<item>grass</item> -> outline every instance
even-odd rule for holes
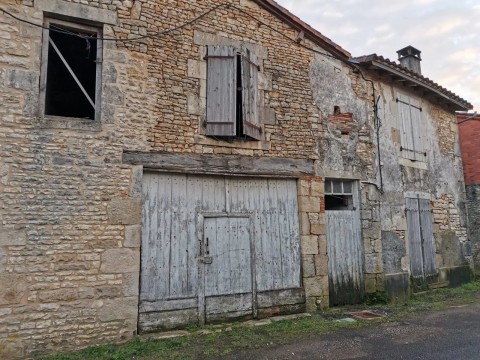
[[[442,289],[420,295],[414,295],[409,301],[399,304],[362,305],[353,307],[332,309],[315,314],[310,317],[275,322],[259,327],[249,327],[238,324],[224,325],[230,331],[215,332],[219,327],[208,326],[204,328],[212,332],[205,335],[200,334],[195,327],[190,328],[191,336],[162,340],[142,340],[138,338],[121,345],[113,344],[91,347],[77,353],[53,355],[42,358],[42,360],[157,360],[165,359],[174,360],[207,359],[211,357],[220,357],[236,351],[248,349],[272,346],[302,340],[347,328],[355,328],[367,326],[374,326],[380,322],[392,322],[424,312],[442,310],[448,307],[462,304],[480,303],[480,282],[474,282],[455,289]],[[337,322],[337,319],[345,317],[344,313],[353,310],[360,310],[365,308],[381,310],[389,315],[384,319],[372,321],[359,321],[352,323]]]

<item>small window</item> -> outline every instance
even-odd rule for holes
[[[331,180],[326,180],[325,185],[325,210],[355,210],[354,202],[353,185],[353,181]]]
[[[238,50],[231,46],[207,46],[207,102],[206,125],[206,134],[210,136],[223,137],[241,137],[247,139],[255,139],[260,140],[262,131],[259,120],[258,101],[258,80],[259,62],[255,54],[248,49],[244,48]]]
[[[96,28],[47,18],[45,26],[49,29],[44,30],[42,67],[41,82],[41,115],[78,118],[94,120],[99,118],[101,62],[102,51],[101,46],[101,32]]]
[[[398,110],[400,119],[401,147],[401,153],[402,157],[415,161],[426,161],[426,153],[424,148],[421,128],[422,124],[422,109],[419,102],[413,98],[400,94],[399,93],[396,101],[398,106]]]

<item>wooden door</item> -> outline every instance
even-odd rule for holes
[[[141,259],[139,320],[139,331],[148,331],[177,328],[190,324],[249,316],[265,316],[277,313],[300,312],[305,310],[305,295],[301,283],[300,260],[300,234],[299,230],[296,181],[289,179],[263,179],[171,174],[145,173],[143,181],[144,202]],[[208,239],[209,254],[205,254]]]
[[[326,199],[326,218],[327,246],[329,277],[329,301],[331,306],[361,303],[364,295],[363,255],[360,222],[359,205],[357,184],[351,181],[333,180],[327,180],[325,189]]]
[[[430,200],[426,199],[412,198],[406,198],[406,211],[409,246],[409,250],[411,274],[414,279],[421,280],[425,280],[437,274],[436,263],[436,251],[432,227],[433,220]]]
[[[356,211],[342,210],[336,211],[327,211],[327,227],[329,270],[330,306],[350,304],[355,304],[361,302],[363,297],[363,260],[362,245],[360,233],[360,228]]]
[[[203,241],[202,245],[204,273],[205,318],[207,322],[229,318],[237,318],[245,316],[251,317],[253,309],[252,288],[252,269],[250,235],[250,223],[249,218],[241,217],[206,217],[204,221]]]

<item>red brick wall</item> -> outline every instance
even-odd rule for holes
[[[478,115],[474,118],[462,123],[462,121],[472,116],[473,115],[466,115],[462,114],[457,116],[457,121],[459,125],[459,131],[462,154],[465,180],[465,185],[480,184],[480,115]]]

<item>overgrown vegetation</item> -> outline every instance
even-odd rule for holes
[[[381,322],[394,321],[426,311],[439,310],[454,305],[474,303],[480,303],[480,282],[474,282],[455,289],[443,289],[414,296],[407,302],[403,304],[387,305],[383,303],[386,299],[384,293],[377,293],[372,300],[378,305],[367,305],[344,308],[336,308],[315,314],[311,317],[276,322],[260,327],[249,327],[238,324],[225,325],[223,331],[219,332],[220,327],[208,326],[203,330],[209,330],[209,334],[200,334],[197,327],[190,328],[191,336],[164,340],[150,340],[137,338],[122,345],[108,345],[92,347],[77,353],[46,357],[42,360],[149,360],[170,359],[174,360],[205,359],[222,356],[243,349],[247,349],[272,346],[320,335],[346,328],[372,326]],[[381,320],[368,321],[344,322],[338,320],[347,317],[347,312],[366,308],[380,311],[389,315]]]
[[[390,300],[388,294],[384,291],[377,291],[377,292],[369,294],[366,295],[365,303],[368,305],[388,304]]]

